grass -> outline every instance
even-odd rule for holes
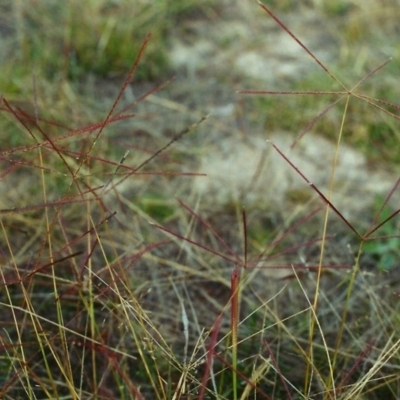
[[[215,117],[179,104],[169,83],[167,54],[161,51],[178,29],[170,21],[191,21],[200,18],[216,18],[222,6],[214,3],[178,2],[139,2],[135,25],[126,17],[130,5],[123,2],[42,2],[32,9],[20,1],[7,10],[17,23],[8,40],[20,43],[19,51],[4,62],[6,72],[1,79],[1,109],[0,290],[0,397],[6,399],[284,399],[375,399],[399,397],[399,312],[397,231],[396,182],[384,197],[374,196],[375,206],[353,219],[331,202],[336,164],[324,163],[330,186],[326,193],[311,181],[274,142],[269,144],[287,167],[308,186],[306,195],[285,203],[279,211],[264,203],[247,207],[233,198],[226,205],[193,193],[191,181],[199,176],[194,158],[208,151],[206,134],[227,127]],[[290,9],[290,2],[282,2],[282,8],[261,6],[261,11],[302,46],[323,71],[281,90],[242,90],[239,96],[247,102],[237,120],[248,118],[249,127],[260,112],[265,112],[267,128],[293,130],[299,139],[314,130],[335,141],[334,151],[340,154],[343,143],[359,147],[373,163],[385,161],[388,169],[397,167],[398,106],[394,102],[397,89],[387,83],[383,59],[354,79],[351,84],[341,82],[341,67],[333,73],[277,16]],[[315,5],[323,13],[331,13],[334,18],[353,17],[351,6]],[[111,94],[101,104],[99,92],[86,96],[99,85]],[[354,28],[342,32],[348,40],[362,24],[353,19]],[[166,115],[172,114],[173,130],[164,126]],[[108,81],[118,81],[106,89]]]
[[[85,79],[89,73],[108,78],[124,75],[130,67],[147,33],[151,31],[155,39],[148,47],[143,62],[136,71],[136,80],[147,80],[165,76],[169,71],[168,59],[166,51],[168,34],[179,19],[187,15],[201,14],[213,4],[208,0],[201,6],[192,1],[180,1],[172,2],[161,0],[155,2],[141,1],[133,6],[127,2],[114,2],[103,0],[94,2],[90,1],[82,2],[56,3],[50,1],[36,2],[16,2],[3,6],[8,16],[13,17],[14,24],[4,20],[6,36],[6,52],[13,55],[3,66],[9,71],[12,78],[0,82],[2,87],[14,92],[21,90],[20,86],[23,82],[23,78],[32,75],[32,66],[35,73],[50,79],[65,79],[74,80]]]

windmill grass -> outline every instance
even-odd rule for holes
[[[396,263],[398,253],[391,247],[392,260],[376,266],[385,253],[385,244],[397,239],[398,209],[394,209],[398,180],[384,197],[375,199],[374,209],[362,221],[347,216],[331,199],[338,189],[335,182],[336,165],[343,143],[357,144],[361,138],[350,135],[360,112],[373,133],[376,129],[373,114],[382,117],[382,139],[397,128],[399,108],[384,90],[371,94],[368,82],[382,75],[393,61],[383,60],[349,86],[311,51],[271,7],[261,4],[260,10],[294,40],[322,71],[321,89],[267,90],[249,88],[239,92],[240,99],[256,98],[250,105],[258,112],[266,103],[274,113],[273,126],[283,119],[280,104],[308,101],[292,147],[327,121],[322,135],[336,139],[333,164],[324,163],[328,192],[313,182],[275,142],[268,143],[286,165],[305,183],[310,194],[304,204],[297,199],[280,210],[245,206],[237,199],[222,205],[192,194],[190,181],[202,175],[191,162],[202,142],[196,134],[217,128],[216,118],[200,111],[190,112],[175,101],[162,98],[163,91],[174,84],[154,50],[165,45],[160,37],[172,28],[161,24],[149,37],[141,31],[140,46],[128,51],[123,31],[128,27],[123,4],[113,15],[102,1],[92,5],[92,15],[73,5],[64,28],[80,23],[102,33],[84,40],[100,40],[85,54],[85,42],[77,41],[71,57],[54,57],[54,45],[37,49],[34,34],[39,15],[35,9],[26,20],[22,3],[16,2],[17,35],[22,53],[8,65],[16,66],[13,84],[2,85],[1,114],[4,139],[1,149],[0,270],[1,299],[0,364],[0,398],[140,399],[231,398],[296,399],[373,399],[398,397],[398,299]],[[112,100],[95,110],[85,109],[91,103],[79,95],[79,80],[88,77],[103,85],[123,72],[128,75],[114,88]],[[159,117],[152,107],[157,103],[178,111],[184,122],[171,132],[131,127]],[[219,9],[213,2],[202,6],[178,4],[172,19],[203,13],[216,19]],[[383,154],[393,166],[397,158],[395,150],[366,148],[372,159]],[[32,75],[20,61],[36,55],[44,63]],[[143,3],[150,16],[166,10],[165,1],[152,8]],[[61,84],[51,89],[47,83],[60,72]],[[24,85],[32,100],[30,106],[22,101]],[[331,5],[328,12],[346,12]],[[56,30],[68,45],[69,36]],[[290,6],[289,2],[280,3],[281,11]],[[326,120],[336,110],[339,117]],[[105,70],[115,60],[112,72]],[[54,11],[62,15],[62,4]]]

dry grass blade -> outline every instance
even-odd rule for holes
[[[273,18],[282,29],[291,36],[293,40],[297,42],[303,49],[306,53],[308,53],[317,64],[335,81],[345,90],[347,91],[346,87],[341,83],[323,63],[308,49],[308,47],[303,44],[285,25],[270,9],[266,7],[263,3],[259,2],[259,5],[269,14],[271,18]]]
[[[331,202],[312,182],[308,180],[308,179],[290,160],[274,143],[271,143],[275,149],[285,160],[300,176],[303,179],[307,182],[310,186],[320,197],[342,220],[350,229],[352,231],[358,236],[356,237],[362,238],[361,234],[354,227],[343,215]]]
[[[399,236],[398,124],[400,119],[397,88],[396,9],[392,0],[373,9],[362,2],[274,2],[270,5],[204,0],[136,2],[134,16],[128,2],[40,2],[29,0],[15,2],[15,8],[0,4],[2,47],[0,86],[0,395],[1,399],[175,399],[268,399],[377,400],[400,397],[399,348],[400,306],[398,284]]]

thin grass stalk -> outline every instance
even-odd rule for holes
[[[222,314],[220,314],[217,319],[213,327],[210,340],[210,343],[207,350],[206,356],[206,360],[205,369],[202,379],[198,400],[203,400],[204,396],[206,390],[207,382],[211,374],[213,361],[216,347],[218,343],[218,334],[220,330],[222,318]]]
[[[356,384],[349,391],[344,398],[344,400],[350,400],[360,398],[366,398],[361,395],[362,391],[368,383],[372,381],[372,379],[378,372],[394,355],[398,354],[400,347],[400,339],[395,342],[391,347],[390,345],[391,341],[395,333],[388,338],[387,344],[372,367],[368,370]]]
[[[339,347],[341,343],[345,327],[345,323],[347,318],[349,303],[353,290],[354,285],[356,277],[360,267],[360,259],[362,252],[362,248],[364,243],[363,240],[360,244],[353,269],[348,286],[347,287],[347,291],[346,298],[342,315],[339,329],[335,345],[335,349],[332,361],[332,364],[335,366],[339,351]]]
[[[146,328],[146,318],[140,305],[133,296],[131,300],[132,304],[127,305],[123,300],[122,305],[123,312],[127,321],[129,321],[128,326],[135,344],[136,344],[138,353],[143,364],[151,385],[154,390],[156,398],[160,400],[167,398],[160,372],[154,355],[155,351],[152,338]],[[151,356],[153,363],[151,366],[144,352],[143,342],[149,347],[147,351]],[[134,322],[128,312],[128,306],[135,310],[135,320]],[[159,386],[157,385],[152,372],[154,367],[154,369],[159,381]],[[144,336],[139,335],[138,328],[143,329]],[[139,324],[139,327],[134,327],[135,321]]]
[[[88,272],[87,279],[88,284],[87,289],[87,294],[88,296],[86,305],[87,309],[88,320],[89,330],[89,335],[93,340],[96,336],[95,316],[94,305],[93,280],[93,266],[92,259],[93,258],[89,257],[87,265]],[[92,360],[91,358],[92,368],[92,372],[93,382],[97,382],[96,361],[96,355],[94,351],[91,352]],[[87,237],[87,241],[88,251],[91,252],[91,247],[95,245],[92,242],[92,236],[90,231]],[[87,228],[90,229],[90,222],[88,218],[87,224]],[[97,393],[97,386],[94,392]],[[90,211],[88,209],[88,214]],[[89,202],[88,205],[89,208]]]
[[[259,387],[250,379],[243,373],[233,367],[231,363],[228,362],[222,357],[217,353],[216,352],[215,357],[217,359],[229,369],[230,369],[238,375],[246,384],[250,385],[255,392],[260,395],[262,399],[269,400],[273,400],[272,398]],[[223,387],[223,381],[220,386]],[[253,397],[258,399],[260,397]],[[224,371],[226,370],[225,368]]]
[[[232,373],[232,377],[233,399],[237,400],[238,396],[237,389],[237,372],[236,374],[237,366],[238,334],[239,317],[240,277],[240,273],[239,269],[236,265],[232,271],[231,278],[231,334],[232,356],[232,364],[233,368]]]
[[[92,152],[96,144],[103,132],[105,128],[108,124],[112,118],[112,115],[120,100],[126,88],[129,84],[134,74],[146,48],[151,38],[151,34],[148,34],[143,43],[141,47],[134,63],[132,66],[126,79],[107,115],[105,119],[101,124],[97,133],[92,143],[85,156],[81,161],[79,166],[74,175],[74,177],[77,176],[81,168],[85,163],[87,158]]]
[[[335,155],[333,165],[330,182],[328,197],[330,202],[333,190],[333,185],[336,168],[342,136],[343,136],[344,126],[347,115],[350,99],[352,95],[350,92],[346,99],[345,107],[343,113],[336,147],[335,151]],[[334,384],[334,373],[336,362],[336,358],[333,363],[329,358],[329,353],[327,353],[328,361],[330,369],[330,374],[327,380],[326,386],[328,395],[332,386],[334,396],[336,399],[336,394]],[[323,237],[325,238],[328,224],[328,219],[330,208],[331,207],[327,206]],[[317,284],[317,289],[319,293],[319,286],[321,275],[321,271],[319,267],[318,271]],[[320,262],[322,263],[323,259],[324,242],[321,248],[321,258]],[[316,316],[317,298],[317,294],[315,297],[316,300],[314,304],[315,306],[315,314]]]
[[[149,379],[158,399],[164,399],[168,397],[164,387],[164,382],[155,357],[154,339],[148,331],[145,325],[149,325],[149,321],[145,313],[136,299],[128,286],[124,285],[124,289],[129,293],[130,299],[130,304],[126,302],[125,297],[121,292],[120,288],[116,280],[116,273],[107,260],[107,255],[99,236],[97,236],[98,241],[104,260],[106,260],[107,266],[111,279],[112,285],[108,282],[103,282],[106,287],[108,286],[116,296],[120,299],[123,312],[123,317],[128,323],[129,328],[132,333],[133,340],[136,344],[141,359],[145,367],[146,372]],[[143,343],[145,343],[148,348],[148,353],[151,354],[152,366],[148,361],[143,350]],[[132,322],[132,318],[129,314],[128,310],[135,310],[135,318]],[[104,225],[110,240],[112,236],[108,225]],[[158,387],[152,373],[153,369],[158,379]],[[134,326],[135,321],[139,323],[139,327]],[[128,282],[128,278],[126,276],[124,281]],[[118,256],[117,251],[115,253],[116,259]],[[100,279],[98,275],[95,276]],[[144,334],[142,337],[142,330]]]
[[[26,366],[27,366],[27,362],[26,357],[22,343],[22,339],[21,332],[15,312],[10,291],[7,284],[4,285],[5,289],[6,295],[13,318],[15,328],[17,335],[21,356],[20,364],[23,375],[27,383],[28,388],[26,391],[28,396],[33,396],[33,391]],[[23,289],[23,285],[16,262],[10,241],[5,228],[2,217],[0,218],[0,222],[3,233],[10,255],[15,271]],[[5,279],[3,268],[0,268],[1,277],[4,283],[6,283],[6,277]],[[0,394],[5,394],[1,390]],[[12,347],[15,349],[15,346]]]
[[[103,281],[101,277],[96,274],[94,275],[117,296],[121,304],[122,310],[122,317],[127,323],[127,328],[131,335],[136,347],[151,385],[154,390],[156,398],[160,400],[168,398],[167,394],[164,387],[164,382],[158,367],[157,361],[154,355],[155,353],[154,338],[146,328],[147,325],[157,332],[157,329],[152,325],[145,312],[131,290],[129,286],[124,285],[124,289],[128,294],[123,295],[119,287],[115,278],[115,271],[107,261],[107,268],[110,274],[112,281],[112,285],[108,282]],[[146,252],[151,250],[151,249],[167,242],[163,242],[148,246],[135,256],[141,257]],[[104,260],[107,260],[106,252],[99,236],[97,236],[99,246],[103,255]],[[105,228],[110,239],[112,236],[109,225],[105,223]],[[152,363],[149,362],[144,351],[151,355]],[[154,377],[154,373],[158,378],[158,385]],[[163,345],[167,348],[167,344],[163,341]],[[130,298],[129,303],[125,298]],[[147,350],[144,349],[145,342]],[[116,258],[119,256],[115,253]],[[97,234],[97,229],[94,230]]]
[[[44,362],[45,370],[49,379],[51,386],[53,397],[57,395],[57,386],[55,381],[52,375],[52,370],[50,366],[48,361],[48,357],[45,352],[45,348],[48,347],[52,353],[57,363],[58,359],[54,351],[51,343],[48,339],[47,336],[42,333],[44,331],[41,325],[39,320],[36,318],[33,306],[29,299],[29,295],[21,283],[22,288],[24,293],[26,303],[25,307],[31,311],[29,315],[32,323],[34,333],[35,333],[38,345]],[[41,387],[44,392],[50,396],[51,396],[46,387],[42,383]],[[24,321],[21,325],[25,325]]]
[[[64,356],[64,360],[60,360],[56,353],[52,348],[49,342],[49,346],[58,365],[66,381],[66,383],[70,390],[71,395],[73,399],[78,399],[78,394],[77,394],[74,386],[71,366],[69,361],[67,340],[65,332],[63,328],[64,326],[63,316],[61,308],[61,302],[56,301],[56,308],[58,327],[60,338],[60,342]],[[58,297],[57,278],[54,263],[54,255],[53,255],[51,231],[53,224],[49,215],[49,209],[45,207],[46,236],[49,254],[49,259],[51,263],[51,275],[53,283],[54,297],[55,301]],[[46,183],[44,171],[44,162],[41,148],[38,149],[39,155],[39,163],[41,167],[42,190],[44,203],[47,203],[47,196]],[[39,343],[41,342],[41,336],[36,333]]]
[[[304,394],[307,394],[311,383],[309,376],[311,368],[310,363],[312,360],[311,354],[316,323],[317,309],[318,308],[319,294],[324,256],[325,244],[326,240],[331,200],[333,189],[333,185],[337,162],[341,140],[343,134],[344,126],[351,94],[347,96],[337,142],[330,180],[329,190],[327,198],[329,202],[326,207],[326,211],[322,239],[320,257],[317,273],[317,278],[314,299],[313,306],[312,304],[313,311],[311,315],[308,357],[307,359],[305,379],[305,387]],[[329,396],[329,390],[334,381],[333,375],[334,367],[329,358],[329,352],[327,352],[327,360],[329,364],[330,374],[327,383],[327,392]]]
[[[276,371],[277,374],[281,380],[283,386],[287,395],[287,399],[292,400],[293,400],[293,396],[292,396],[288,385],[284,376],[279,367],[278,361],[269,345],[268,340],[264,338],[264,343],[268,351],[270,358],[270,362],[274,367]]]
[[[262,3],[259,0],[259,4],[281,28],[297,42],[303,49],[321,68],[335,81],[345,90],[347,91],[347,89],[342,83],[314,54],[310,51],[308,47],[301,42],[279,18]]]

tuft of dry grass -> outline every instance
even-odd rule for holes
[[[343,144],[359,145],[363,134],[384,142],[377,153],[395,167],[397,158],[394,148],[399,106],[384,95],[386,82],[371,94],[368,83],[380,76],[389,65],[384,58],[348,85],[342,82],[340,74],[315,54],[272,8],[261,4],[260,10],[296,43],[324,74],[320,81],[308,78],[289,89],[241,89],[240,99],[257,98],[257,102],[235,103],[235,127],[244,137],[259,109],[274,113],[271,127],[283,119],[284,129],[295,129],[294,148],[305,137],[325,125],[321,134],[334,140],[332,163],[322,159],[325,182],[316,184],[295,161],[295,157],[270,139],[269,148],[307,189],[281,201],[280,207],[247,202],[247,195],[256,190],[255,182],[267,178],[260,162],[238,195],[217,203],[217,195],[196,193],[192,179],[206,179],[197,168],[197,157],[212,152],[206,134],[215,131],[226,137],[234,134],[224,116],[207,117],[207,113],[178,102],[182,92],[169,90],[176,82],[150,83],[161,78],[158,49],[165,44],[160,36],[175,29],[169,21],[215,19],[220,9],[212,2],[202,6],[178,2],[173,10],[170,2],[138,2],[138,23],[153,27],[153,37],[144,35],[133,49],[126,44],[136,31],[124,16],[130,4],[122,2],[88,2],[54,3],[44,2],[31,12],[23,2],[13,2],[16,24],[13,38],[19,41],[21,54],[7,63],[9,72],[18,64],[8,86],[2,83],[1,111],[2,143],[0,150],[0,310],[0,397],[6,399],[249,399],[378,399],[399,397],[399,312],[397,230],[398,208],[394,208],[399,181],[394,181],[385,196],[372,199],[373,210],[362,208],[359,215],[348,215],[335,199],[342,186],[335,179]],[[354,18],[353,5],[312,4],[335,17]],[[101,83],[109,99],[100,105],[85,96]],[[36,58],[43,63],[31,75],[20,62]],[[51,27],[51,16],[62,22],[55,33],[38,28],[38,22]],[[107,86],[107,81],[123,70],[130,71],[120,84]],[[165,114],[172,114],[173,128],[163,126]],[[365,153],[376,162],[371,144],[365,144]],[[83,36],[78,27],[85,26],[92,35]],[[279,9],[286,11],[292,4],[284,1]],[[162,24],[155,16],[172,17]]]

